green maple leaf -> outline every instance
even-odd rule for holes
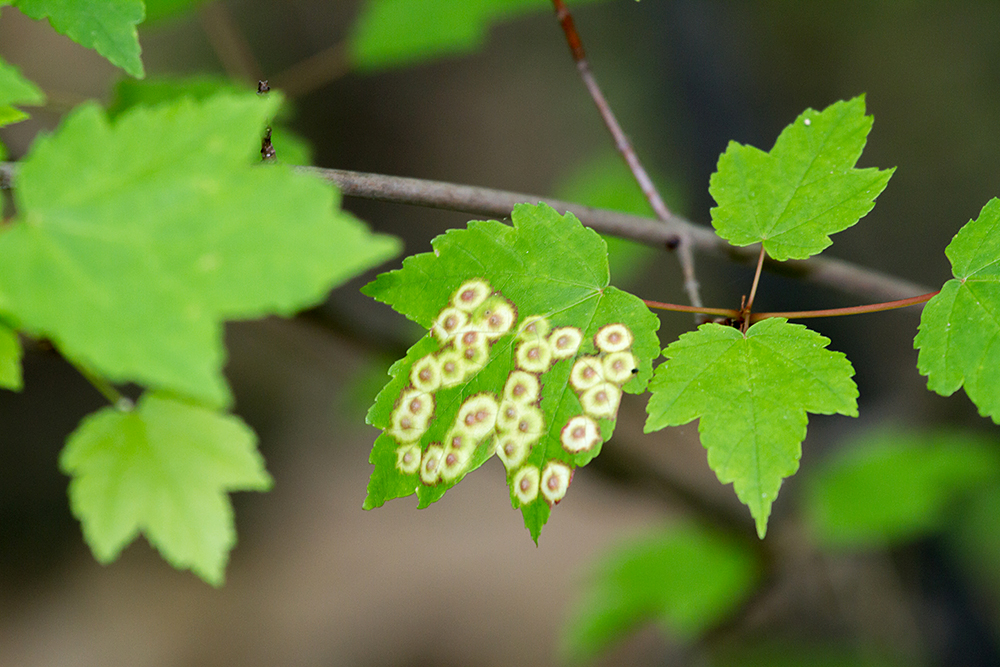
[[[26,119],[28,115],[12,105],[24,105],[35,106],[44,104],[45,96],[35,84],[23,77],[18,68],[0,59],[0,127]]]
[[[220,93],[237,94],[256,91],[256,85],[252,87],[246,83],[219,76],[207,75],[176,76],[158,75],[139,80],[124,77],[115,85],[111,101],[107,109],[108,117],[113,120],[129,109],[138,105],[152,105],[175,101],[179,98],[186,97],[196,101],[206,100]],[[284,101],[269,125],[273,131],[270,139],[277,155],[271,161],[293,165],[306,165],[312,163],[312,148],[306,140],[287,127],[286,123],[292,114],[288,101]]]
[[[9,0],[0,4],[11,4],[30,17],[37,20],[48,18],[53,28],[84,47],[94,49],[112,63],[138,79],[144,76],[136,25],[144,20],[145,8],[142,0]]]
[[[1000,365],[1000,200],[992,199],[982,210],[978,218],[965,224],[945,250],[955,278],[946,282],[939,293],[926,304],[922,313],[919,331],[914,343],[919,352],[917,367],[928,379],[928,388],[944,396],[949,396],[962,386],[981,414],[1000,424],[1000,375],[996,372]]]
[[[553,11],[548,0],[366,0],[352,28],[348,44],[351,61],[356,67],[367,70],[401,66],[434,57],[472,52],[480,48],[485,41],[491,25],[502,20],[509,20],[531,12]],[[577,0],[576,4],[592,0]]]
[[[652,372],[651,359],[657,355],[657,320],[638,298],[609,286],[606,246],[596,233],[581,226],[572,214],[561,216],[548,206],[519,205],[512,211],[513,227],[495,221],[471,222],[466,230],[454,230],[433,240],[434,252],[406,258],[401,269],[380,276],[362,290],[431,330],[390,369],[391,380],[378,396],[367,419],[385,432],[377,438],[370,459],[374,466],[364,507],[377,507],[387,500],[416,493],[421,507],[427,506],[496,452],[507,468],[512,504],[522,510],[526,526],[536,540],[553,507],[565,494],[574,469],[592,460],[612,433],[622,392],[642,392]]]
[[[38,141],[21,165],[15,196],[19,217],[0,232],[0,308],[17,327],[51,339],[65,355],[113,381],[134,381],[220,405],[230,400],[223,372],[222,320],[290,314],[323,298],[330,288],[396,253],[396,240],[371,234],[349,214],[338,211],[336,191],[319,180],[278,165],[258,165],[261,131],[280,103],[280,95],[263,99],[253,93],[133,109],[110,126],[100,109],[88,104],[68,118],[56,134]]]
[[[156,394],[146,394],[132,412],[108,407],[86,418],[69,438],[60,458],[61,470],[72,477],[69,489],[71,508],[82,524],[84,535],[98,561],[109,563],[141,532],[175,568],[190,569],[213,586],[222,584],[226,559],[236,539],[228,491],[269,489],[272,481],[256,448],[254,433],[239,419]]]
[[[894,170],[854,169],[872,125],[872,117],[864,115],[864,97],[860,96],[849,101],[836,102],[821,112],[808,109],[781,133],[770,152],[766,153],[754,147],[730,142],[710,180],[710,193],[719,205],[711,210],[712,223],[719,235],[738,247],[762,242],[768,255],[777,260],[803,259],[818,253],[831,244],[829,235],[852,226],[874,206],[874,199],[885,187]]]
[[[697,331],[686,333],[663,351],[668,360],[659,367],[651,384],[646,433],[698,419],[702,445],[708,450],[708,463],[723,484],[733,483],[739,499],[749,507],[761,539],[766,531],[767,519],[783,479],[796,472],[807,427],[807,413],[857,415],[857,388],[852,379],[853,368],[842,353],[826,350],[829,340],[801,325],[792,325],[782,318],[769,318],[750,326],[745,335],[737,329],[717,324],[703,324]]]

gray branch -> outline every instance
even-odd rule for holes
[[[561,212],[572,212],[585,225],[599,232],[633,240],[661,249],[675,249],[681,234],[688,234],[696,250],[745,265],[754,266],[760,252],[753,247],[739,248],[732,246],[708,228],[672,215],[665,221],[596,208],[539,196],[443,182],[322,168],[300,167],[302,171],[316,174],[337,185],[344,195],[376,200],[464,212],[471,215],[501,218],[509,216],[515,204],[544,202]],[[837,259],[814,257],[807,260],[779,262],[767,261],[764,267],[771,272],[786,275],[872,300],[897,300],[929,292],[935,289]]]
[[[696,250],[742,264],[754,266],[759,252],[752,247],[736,248],[710,230],[673,214],[666,222],[534,195],[427,180],[312,167],[296,167],[299,171],[315,174],[338,186],[344,195],[388,202],[415,205],[462,212],[470,215],[503,218],[509,216],[515,204],[544,202],[561,212],[572,212],[585,225],[599,232],[637,241],[661,249],[674,249],[683,233],[689,235]],[[816,257],[807,260],[765,263],[765,269],[872,300],[897,300],[929,292],[935,289],[836,259]],[[0,189],[12,188],[17,168],[16,163],[0,162]]]

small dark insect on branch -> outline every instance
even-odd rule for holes
[[[270,126],[266,128],[264,137],[262,138],[261,149],[262,160],[270,160],[275,158],[276,152],[271,142],[271,128]]]
[[[270,91],[270,86],[269,88],[268,80],[259,80],[258,85],[257,94],[264,94]]]

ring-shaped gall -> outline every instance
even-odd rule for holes
[[[555,505],[565,496],[572,478],[573,472],[566,464],[556,461],[550,461],[545,467],[541,474],[540,489],[543,496],[549,505]]]
[[[569,420],[560,433],[560,440],[564,449],[573,454],[590,450],[602,442],[602,438],[599,426],[596,421],[585,415],[577,415]]]
[[[619,323],[607,324],[599,330],[595,336],[594,342],[596,347],[600,350],[607,353],[623,351],[631,347],[633,339],[632,332],[623,324]]]
[[[540,473],[538,467],[529,465],[522,468],[515,473],[512,482],[513,493],[521,505],[526,505],[531,503],[538,497]]]

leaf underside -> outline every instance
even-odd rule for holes
[[[431,330],[390,369],[391,378],[367,416],[370,423],[384,430],[375,442],[370,459],[374,466],[364,507],[372,509],[390,499],[417,493],[420,508],[440,499],[449,488],[496,453],[506,466],[512,504],[522,510],[526,527],[536,541],[553,505],[565,496],[574,469],[592,460],[612,433],[622,392],[642,392],[651,374],[651,359],[657,354],[657,320],[637,298],[610,286],[604,242],[569,214],[562,216],[546,205],[515,207],[511,227],[495,221],[471,222],[466,230],[454,230],[433,240],[434,252],[406,258],[401,269],[380,276],[362,290]]]
[[[831,243],[829,235],[852,226],[873,208],[875,199],[885,187],[894,170],[860,169],[853,168],[865,145],[872,123],[871,116],[865,116],[865,99],[861,96],[848,101],[838,101],[819,113],[809,108],[781,133],[770,152],[731,142],[719,160],[717,171],[711,177],[709,190],[718,205],[711,210],[712,223],[719,235],[738,247],[762,242],[768,255],[776,260],[803,259],[820,252]]]
[[[739,499],[749,507],[761,539],[766,532],[767,520],[783,479],[797,471],[807,424],[807,413],[857,415],[857,388],[852,379],[854,370],[843,354],[826,349],[829,340],[801,325],[792,325],[782,318],[769,318],[752,325],[744,335],[737,329],[717,324],[703,324],[697,331],[686,333],[663,351],[667,361],[659,367],[649,387],[652,395],[647,407],[646,433],[698,419],[702,445],[708,450],[708,463],[723,484],[732,483]]]

